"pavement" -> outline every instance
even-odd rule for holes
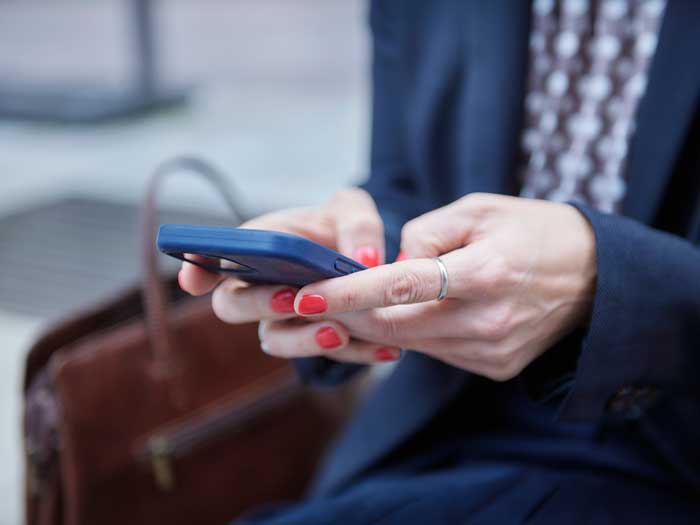
[[[340,187],[363,179],[365,171],[367,116],[365,2],[357,0],[169,0],[157,3],[160,77],[165,86],[192,86],[188,105],[142,118],[81,127],[0,120],[0,217],[56,199],[68,197],[99,198],[121,203],[136,203],[140,198],[149,172],[163,159],[186,152],[202,155],[228,172],[250,214],[281,207],[309,205],[319,202]],[[85,2],[81,0],[0,0],[0,83],[8,81],[39,85],[122,86],[129,82],[131,65],[127,2],[120,0]],[[47,321],[44,317],[0,310],[0,494],[0,525],[21,523],[20,378],[26,349]],[[215,199],[201,182],[183,179],[168,187],[162,201],[165,206],[193,211],[220,211]]]

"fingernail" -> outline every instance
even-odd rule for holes
[[[294,302],[296,294],[294,290],[287,288],[282,290],[281,290],[274,294],[271,299],[271,308],[278,313],[290,313],[294,312]]]
[[[318,314],[325,312],[328,306],[324,297],[320,295],[311,294],[309,295],[304,295],[299,302],[298,308],[298,312],[305,315]]]
[[[379,254],[378,250],[374,247],[370,246],[364,246],[356,249],[353,254],[353,258],[357,261],[364,265],[368,267],[376,267],[379,263]]]
[[[182,270],[183,269],[179,270],[177,278],[180,288],[184,290],[184,288],[182,282],[183,277]]]
[[[401,356],[401,349],[394,347],[383,347],[376,349],[374,353],[376,360],[381,361],[394,361],[398,360]]]
[[[327,349],[335,348],[341,345],[342,341],[337,333],[333,328],[329,327],[325,327],[318,330],[315,335],[315,338],[320,347]]]
[[[402,261],[407,259],[407,257],[406,253],[402,250],[400,250],[395,260],[397,262]]]

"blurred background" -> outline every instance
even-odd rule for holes
[[[249,216],[275,208],[318,203],[339,187],[363,179],[367,144],[367,42],[364,1],[360,0],[47,0],[0,0],[0,301],[0,524],[21,522],[21,383],[23,360],[33,339],[48,324],[102,299],[140,278],[135,230],[136,212],[148,175],[160,161],[185,152],[202,156],[227,172]],[[160,204],[174,220],[225,213],[213,192],[200,182],[183,176],[168,185]]]

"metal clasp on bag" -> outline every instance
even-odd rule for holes
[[[175,487],[175,477],[172,454],[172,447],[170,442],[166,437],[160,436],[155,436],[148,441],[147,448],[156,485],[164,492],[169,492]]]

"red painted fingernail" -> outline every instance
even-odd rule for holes
[[[315,338],[320,347],[327,349],[336,348],[342,344],[342,340],[334,329],[330,327],[325,327],[318,330],[315,335]]]
[[[401,349],[394,347],[382,347],[377,349],[374,353],[375,357],[378,361],[395,361],[399,359],[401,355]]]
[[[298,308],[298,312],[305,315],[318,314],[325,312],[328,306],[325,298],[320,295],[311,294],[309,295],[304,295],[299,302]]]
[[[395,260],[397,262],[402,261],[407,259],[407,257],[406,253],[402,250],[400,250]]]
[[[294,312],[294,302],[296,294],[294,290],[288,288],[279,291],[272,296],[271,301],[271,308],[278,313],[289,313]]]
[[[357,261],[364,265],[368,267],[376,267],[379,263],[379,253],[377,249],[371,246],[364,246],[356,249],[353,254],[353,258]]]

